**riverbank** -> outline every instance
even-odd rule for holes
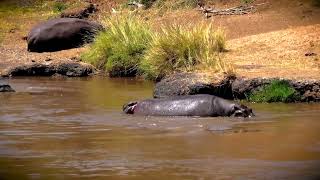
[[[158,9],[138,10],[137,12],[144,16],[155,30],[165,24],[213,24],[222,29],[226,32],[226,49],[218,55],[221,61],[229,64],[232,70],[227,77],[233,75],[242,82],[239,86],[248,87],[238,92],[233,88],[225,98],[231,98],[243,99],[247,94],[252,92],[252,84],[261,87],[268,84],[275,79],[288,81],[303,97],[301,101],[319,101],[320,62],[319,58],[320,52],[320,8],[312,6],[311,1],[301,1],[297,0],[288,2],[270,0],[255,2],[264,4],[257,7],[256,11],[251,14],[235,16],[214,16],[207,19],[195,8],[191,8],[172,10],[167,10],[159,14]],[[71,77],[80,76],[86,76],[94,74],[95,68],[88,64],[82,62],[81,55],[88,50],[88,46],[74,49],[50,53],[29,53],[26,48],[26,42],[23,37],[28,33],[29,29],[37,23],[53,16],[52,12],[45,10],[39,12],[39,17],[35,16],[38,12],[28,11],[20,20],[18,16],[2,16],[6,21],[11,23],[12,28],[3,31],[4,37],[0,46],[0,76],[49,76],[58,74]],[[197,82],[207,79],[203,85],[225,87],[226,75],[217,74],[208,68],[196,70],[194,77],[190,77],[184,81]],[[98,6],[99,11],[93,15],[92,20],[98,20],[100,16],[108,16],[113,8],[120,13],[119,3],[102,3],[98,1],[94,1]],[[215,3],[217,7],[224,8],[236,5],[240,3],[234,0],[223,3]],[[161,82],[166,82],[170,79],[175,82],[174,78],[168,77]],[[186,94],[182,88],[175,94]],[[170,94],[170,88],[163,88],[169,92],[161,92],[165,94]],[[222,78],[221,85],[215,81]],[[197,79],[197,74],[201,74],[201,78]],[[226,86],[233,86],[234,83],[230,83]],[[209,93],[215,94],[216,89]],[[16,22],[11,18],[18,18]],[[160,90],[155,89],[155,94]],[[162,95],[154,95],[157,97]]]
[[[251,101],[250,96],[255,93],[259,92],[269,85],[274,82],[284,82],[288,83],[288,87],[296,91],[296,97],[287,100],[288,102],[320,102],[320,81],[315,79],[301,80],[296,79],[274,78],[248,78],[244,77],[230,76],[222,74],[217,74],[210,76],[206,74],[200,73],[179,73],[166,78],[156,84],[153,94],[154,98],[161,98],[180,95],[209,94],[214,95],[228,99],[248,100]],[[285,102],[286,100],[282,100]]]

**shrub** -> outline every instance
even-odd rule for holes
[[[292,87],[290,85],[287,81],[279,80],[273,80],[269,85],[265,85],[262,89],[254,92],[249,96],[249,100],[251,101],[258,102],[269,102],[267,103],[274,102],[292,102],[298,99],[300,97],[299,96],[295,89]]]
[[[151,32],[150,28],[148,24],[138,19],[138,17],[130,16],[115,16],[110,18],[105,21],[105,25],[107,26],[107,31],[101,32],[96,38],[94,42],[88,51],[81,56],[83,60],[92,64],[98,67],[98,68],[107,70],[111,76],[135,76],[138,69],[138,66],[144,54],[144,52],[148,47],[151,40]]]
[[[160,33],[155,34],[149,49],[146,51],[145,56],[140,65],[140,68],[145,76],[146,77],[152,79],[157,79],[176,71],[191,71],[200,65],[213,68],[214,70],[221,71],[223,67],[223,63],[218,55],[225,47],[225,38],[224,33],[220,30],[214,31],[211,25],[207,26],[202,25],[194,27],[189,30],[188,28],[177,25],[177,26],[172,25],[161,29]]]

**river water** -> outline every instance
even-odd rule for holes
[[[86,78],[59,79],[49,78],[33,78],[28,77],[11,79],[9,83],[18,92],[0,94],[0,179],[163,179],[215,179],[220,180],[237,179],[241,180],[254,179],[320,179],[320,104],[247,104],[255,110],[257,116],[249,120],[233,118],[143,117],[122,114],[122,105],[128,101],[148,98],[152,96],[153,83],[130,79]]]

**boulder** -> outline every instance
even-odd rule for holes
[[[218,96],[227,99],[233,99],[232,91],[231,87],[231,83],[235,77],[233,76],[227,76],[224,74],[220,74],[212,75],[197,73],[177,73],[170,76],[166,77],[156,84],[155,89],[153,95],[156,98],[162,98],[172,96],[184,95],[207,94]]]

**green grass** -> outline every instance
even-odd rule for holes
[[[260,90],[254,92],[250,95],[249,96],[249,100],[255,102],[269,102],[267,103],[276,102],[293,102],[297,100],[298,100],[299,96],[296,90],[292,87],[290,85],[287,81],[279,80],[274,80],[269,84],[265,86]]]
[[[57,1],[55,2],[54,2],[53,6],[53,10],[54,12],[58,12],[58,13],[63,11],[68,8],[67,7],[66,3],[61,2]]]
[[[171,25],[171,26],[162,28],[161,32],[154,35],[153,40],[142,61],[140,66],[144,76],[150,79],[158,79],[164,76],[178,71],[179,72],[192,71],[201,66],[204,67],[209,67],[216,71],[223,71],[224,64],[218,55],[225,47],[225,38],[224,33],[220,30],[214,30],[212,26],[206,26],[204,25],[196,26],[190,29],[179,25]]]
[[[225,48],[225,38],[224,33],[220,30],[216,30],[210,25],[201,25],[193,27],[184,27],[179,25],[163,26],[159,32],[152,31],[149,24],[138,17],[134,16],[127,16],[117,15],[106,20],[105,24],[107,28],[106,32],[101,32],[96,38],[94,42],[89,48],[81,57],[84,61],[92,64],[98,68],[107,71],[110,76],[133,76],[142,75],[149,79],[155,80],[175,72],[180,72],[193,71],[199,69],[209,69],[213,72],[221,72],[226,70],[225,65],[219,55]]]
[[[107,71],[110,76],[134,76],[137,74],[138,68],[140,62],[143,57],[145,51],[148,47],[150,43],[151,39],[151,31],[149,25],[145,22],[138,19],[138,17],[132,16],[115,16],[106,20],[104,24],[108,27],[108,31],[102,32],[96,37],[95,41],[88,51],[81,56],[83,60],[92,64],[99,68]]]

